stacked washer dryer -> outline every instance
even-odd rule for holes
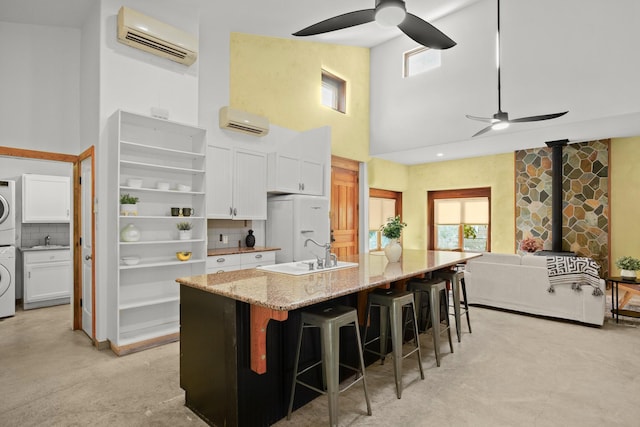
[[[15,251],[16,228],[15,223],[16,219],[15,192],[15,182],[8,180],[0,180],[0,318],[15,315],[15,266],[16,262]]]

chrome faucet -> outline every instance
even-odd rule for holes
[[[47,236],[46,235],[44,239],[45,241],[45,246],[49,246],[50,244],[51,237],[52,236],[48,235]]]
[[[307,247],[308,242],[312,242],[317,246],[325,249],[325,256],[324,261],[321,257],[317,257],[317,264],[319,269],[328,267],[337,266],[337,259],[336,255],[331,253],[331,243],[321,244],[310,238],[307,238],[304,243],[304,247]]]

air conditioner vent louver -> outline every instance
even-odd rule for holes
[[[227,107],[222,107],[219,112],[219,124],[220,128],[231,130],[258,136],[263,136],[268,134],[269,130],[269,120],[265,117],[234,109]]]
[[[127,32],[126,39],[137,43],[143,44],[154,49],[160,50],[168,54],[176,57],[182,59],[186,58],[187,53],[183,51],[179,51],[157,42],[151,39],[143,37],[134,33]]]
[[[187,65],[193,64],[197,58],[197,41],[195,37],[181,30],[131,9],[123,6],[118,12],[118,41],[129,46]]]

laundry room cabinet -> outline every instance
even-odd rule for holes
[[[71,254],[70,248],[61,250],[51,250],[23,251],[23,285],[24,289],[23,306],[25,310],[47,306],[65,304],[70,303],[70,299],[73,280]]]
[[[175,278],[206,273],[206,236],[207,230],[205,206],[206,137],[204,129],[192,126],[118,110],[112,118],[111,129],[113,140],[111,146],[115,151],[113,168],[116,172],[112,183],[112,211],[117,214],[115,226],[110,233],[116,256],[110,261],[117,280],[108,297],[110,323],[108,334],[112,350],[119,355],[177,340],[179,336],[179,288]],[[138,198],[137,212],[133,215],[118,209],[120,196],[125,194]],[[191,224],[191,236],[185,239],[180,236],[177,225],[183,221]],[[179,260],[176,252],[192,252],[188,260]],[[136,236],[122,232],[124,228],[138,230]],[[191,208],[193,214],[182,217],[184,208]],[[172,215],[172,208],[178,208],[179,215]]]
[[[24,174],[22,177],[22,223],[69,223],[71,216],[71,193],[70,178],[65,176],[55,176],[31,174]]]

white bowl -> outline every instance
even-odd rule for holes
[[[136,256],[128,256],[126,257],[122,257],[121,259],[124,264],[130,266],[138,264],[140,260],[140,257]]]
[[[177,184],[176,188],[178,191],[185,192],[191,191],[191,186],[182,184]]]
[[[134,188],[138,188],[142,187],[142,179],[134,178],[130,178],[128,179],[127,180],[127,186],[130,187]]]
[[[157,189],[160,190],[169,190],[170,188],[170,184],[166,182],[158,182],[157,185]]]

